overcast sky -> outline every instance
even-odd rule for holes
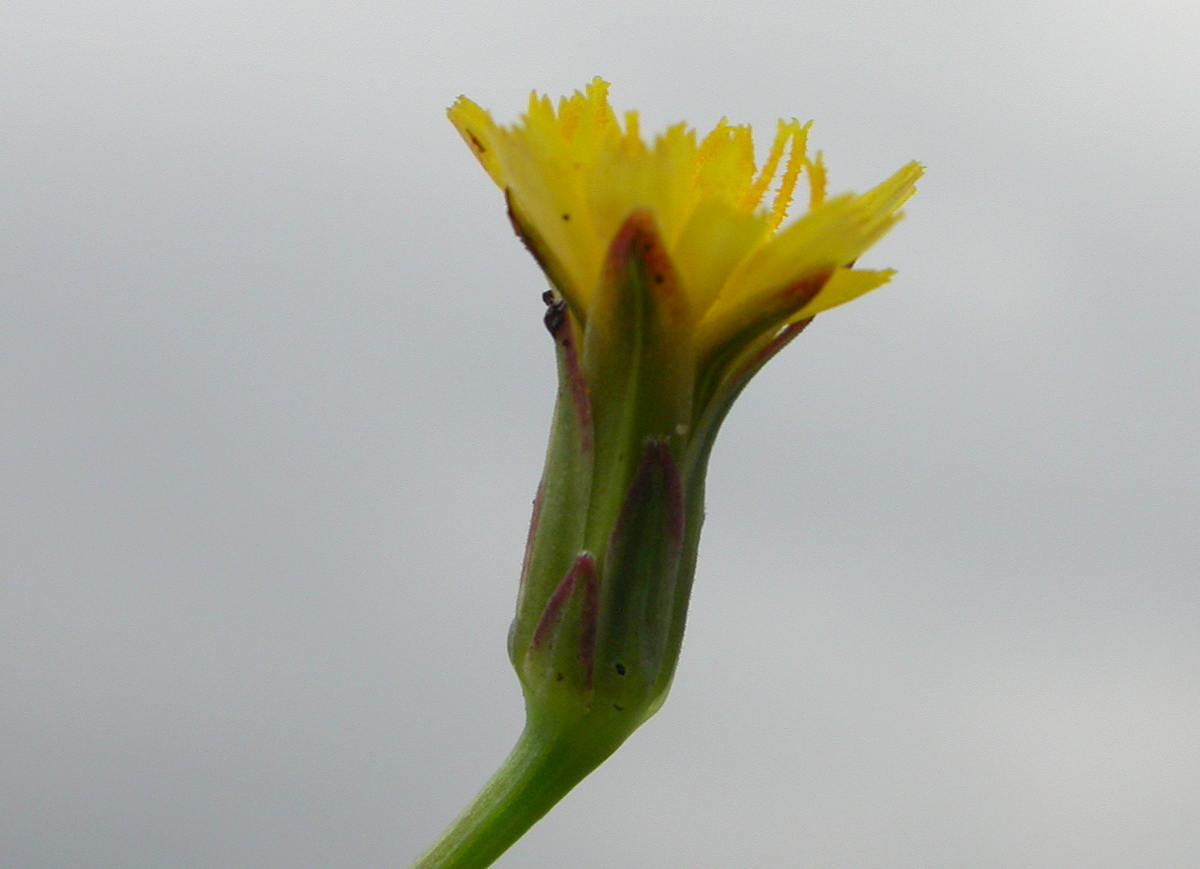
[[[893,285],[822,317],[758,377],[737,405],[715,449],[691,621],[673,692],[663,710],[496,865],[510,869],[725,869],[762,866],[825,869],[1191,869],[1200,864],[1200,355],[1200,6],[1192,0],[685,2],[60,2],[0,2],[0,863],[15,869],[306,869],[407,866],[460,810],[506,754],[522,725],[521,695],[503,648],[554,393],[552,348],[540,322],[543,279],[506,224],[501,197],[443,115],[461,92],[512,122],[533,88],[559,96],[603,75],[616,109],[640,108],[644,132],[684,119],[705,130],[723,116],[772,130],[776,117],[812,119],[834,191],[865,189],[913,158],[928,168],[906,218],[862,263],[900,270]]]

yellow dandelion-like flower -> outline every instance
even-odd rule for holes
[[[622,123],[607,102],[608,85],[597,77],[582,91],[561,99],[556,109],[550,98],[532,93],[526,115],[511,128],[496,124],[487,112],[463,96],[449,111],[450,118],[497,185],[506,193],[514,220],[552,282],[581,321],[586,323],[608,248],[631,213],[648,212],[674,266],[692,326],[698,358],[748,331],[757,332],[804,320],[885,284],[893,272],[855,269],[852,264],[895,223],[922,170],[912,162],[867,194],[825,197],[825,170],[819,153],[811,158],[806,149],[809,124],[780,120],[767,160],[757,168],[750,128],[721,122],[703,139],[684,124],[673,125],[648,144],[640,135],[637,112],[627,112]],[[809,189],[807,212],[784,224],[800,174],[805,174]]]
[[[543,475],[536,497],[508,648],[525,696],[527,725],[514,751],[471,805],[413,869],[483,869],[662,706],[680,654],[704,514],[704,478],[716,432],[743,386],[815,316],[887,282],[892,272],[856,269],[855,261],[897,221],[922,169],[913,162],[867,194],[827,197],[824,163],[807,152],[808,124],[781,120],[763,166],[757,166],[750,128],[721,122],[704,138],[680,123],[647,144],[632,111],[619,120],[607,103],[607,84],[596,78],[585,90],[555,104],[534,94],[520,123],[506,128],[465,97],[448,110],[451,119],[506,198],[511,222],[552,283],[545,320],[555,344],[560,384]],[[806,213],[786,223],[795,188],[803,176],[809,191]]]

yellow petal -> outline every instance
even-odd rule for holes
[[[826,170],[824,165],[822,152],[818,151],[807,166],[810,191],[810,197],[809,210],[814,209],[824,202],[827,182]]]
[[[889,269],[880,271],[839,269],[824,285],[818,294],[798,312],[790,318],[790,322],[798,322],[850,301],[888,282],[895,272]]]
[[[695,169],[696,186],[701,197],[705,199],[721,199],[732,203],[740,201],[753,184],[755,168],[751,129],[746,126],[730,126],[723,118],[701,144],[696,158]]]
[[[489,113],[464,96],[460,96],[447,112],[449,118],[494,182],[503,187],[503,178],[497,158],[497,138],[503,132],[496,126]]]
[[[673,249],[674,259],[694,309],[701,312],[707,309],[733,271],[768,232],[768,219],[761,215],[738,211],[734,206],[722,200],[711,200],[702,203],[694,209]]]
[[[656,138],[649,159],[648,175],[652,180],[648,182],[647,205],[654,207],[664,238],[669,245],[674,245],[690,212],[695,205],[695,166],[699,148],[694,131],[681,123],[672,126]]]
[[[848,194],[827,200],[758,248],[730,276],[723,289],[704,316],[698,335],[698,345],[708,352],[759,324],[774,323],[788,304],[795,304],[794,313],[814,302],[804,294],[858,258],[899,219],[899,208],[913,192],[913,186],[922,169],[914,162],[868,193],[858,197]]]

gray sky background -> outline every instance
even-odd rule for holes
[[[823,317],[759,377],[738,404],[717,446],[689,634],[673,692],[662,712],[497,865],[583,869],[782,867],[889,869],[1191,869],[1200,864],[1200,409],[1200,53],[1200,7],[1192,0],[685,2],[0,3],[0,866],[16,869],[301,869],[406,866],[473,795],[516,739],[523,713],[503,646],[553,395],[552,349],[540,323],[542,278],[507,226],[500,197],[443,116],[460,92],[513,121],[532,88],[559,96],[602,74],[617,108],[640,108],[647,132],[681,119],[705,129],[723,115],[771,128],[776,117],[813,118],[835,190],[864,189],[915,157],[929,168],[905,220],[867,259],[901,271],[893,285]]]

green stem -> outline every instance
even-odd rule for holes
[[[417,860],[411,869],[484,869],[492,864],[535,823],[617,748],[621,739],[596,739],[594,735],[573,728],[568,731],[539,727],[531,721],[527,725],[512,752],[475,799],[424,855]]]

